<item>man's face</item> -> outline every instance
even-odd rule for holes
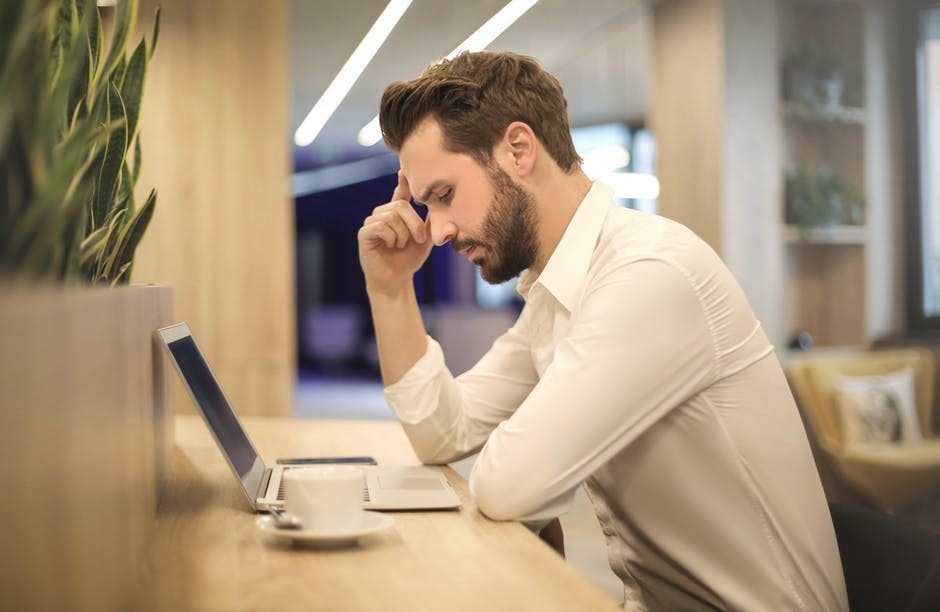
[[[483,278],[494,285],[514,277],[534,263],[538,252],[537,227],[538,220],[533,197],[494,162],[484,167],[469,155],[450,152],[444,149],[440,127],[435,120],[425,120],[405,142],[400,152],[401,167],[416,202],[427,206],[431,227],[431,236],[435,245],[442,245],[449,241],[455,251],[466,254],[469,260],[480,267]]]

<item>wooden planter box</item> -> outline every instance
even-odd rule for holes
[[[141,567],[153,531],[160,486],[173,444],[173,411],[167,363],[153,337],[154,329],[172,323],[172,288],[160,286],[136,286],[117,289],[26,290],[0,287],[0,489],[8,497],[0,506],[0,610],[108,610],[131,609]]]

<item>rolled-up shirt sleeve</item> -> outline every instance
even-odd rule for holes
[[[441,464],[455,461],[478,451],[498,424],[508,419],[539,380],[532,363],[527,340],[523,330],[524,318],[520,317],[516,324],[496,340],[491,348],[471,370],[455,378],[447,368],[440,345],[429,336],[427,351],[399,381],[385,388],[385,397],[400,421],[419,459],[426,464]]]

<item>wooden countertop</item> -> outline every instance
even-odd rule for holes
[[[353,547],[329,549],[297,547],[272,541],[259,531],[244,495],[200,418],[192,415],[176,416],[176,446],[157,515],[157,531],[142,573],[139,610],[301,610],[310,611],[385,610],[418,611],[623,610],[527,529],[518,523],[491,521],[480,514],[468,494],[466,482],[450,468],[443,469],[464,503],[460,511],[396,512],[394,528],[372,536]],[[392,422],[352,421],[307,421],[248,417],[242,420],[263,459],[270,465],[279,456],[373,455],[381,464],[419,464],[399,424]]]

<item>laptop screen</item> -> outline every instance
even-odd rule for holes
[[[232,407],[229,403],[185,323],[158,330],[180,373],[220,447],[242,484],[253,506],[264,473],[264,465],[247,436]]]
[[[188,336],[167,344],[175,359],[198,404],[239,476],[243,477],[249,473],[257,456],[251,444],[237,420],[232,409],[198,349],[192,337]]]

